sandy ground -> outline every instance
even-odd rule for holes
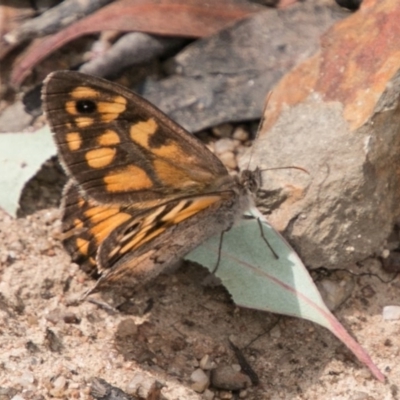
[[[382,283],[375,277],[358,277],[351,297],[335,314],[366,349],[387,378],[387,384],[378,383],[334,336],[324,329],[306,321],[237,308],[222,287],[208,287],[203,284],[208,272],[199,266],[185,264],[176,272],[161,276],[123,301],[117,309],[105,308],[101,302],[76,302],[93,283],[69,259],[59,241],[59,211],[53,208],[38,211],[23,218],[13,219],[0,211],[0,349],[0,399],[92,399],[90,389],[93,378],[101,378],[131,394],[144,393],[156,379],[164,385],[161,399],[236,399],[332,399],[369,400],[398,399],[400,395],[400,321],[385,321],[382,317],[382,306],[399,303],[400,276],[390,283]],[[258,376],[261,383],[235,393],[211,388],[201,395],[192,390],[190,378],[204,356],[209,355],[213,366],[230,365],[236,366],[238,362],[227,340],[235,342]],[[388,280],[376,261],[371,261],[368,268]]]

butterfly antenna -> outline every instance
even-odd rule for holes
[[[296,169],[306,173],[306,174],[310,175],[310,172],[306,169],[301,167],[295,166],[284,166],[282,167],[274,167],[270,168],[260,169],[260,172],[272,170],[289,169]]]

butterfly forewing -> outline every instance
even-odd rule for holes
[[[44,106],[48,120],[53,129],[63,164],[84,191],[95,200],[106,203],[128,203],[159,199],[166,196],[180,197],[182,191],[193,194],[215,190],[215,181],[227,175],[226,169],[214,155],[194,137],[189,134],[149,103],[125,88],[110,82],[78,73],[61,71],[52,74],[46,79],[44,91]]]

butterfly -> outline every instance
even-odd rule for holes
[[[93,76],[71,71],[58,71],[50,74],[45,80],[42,95],[44,111],[54,136],[60,161],[69,179],[63,191],[62,214],[63,244],[75,263],[80,264],[83,270],[98,278],[94,291],[115,285],[132,287],[145,283],[176,262],[211,236],[229,230],[253,203],[253,195],[258,185],[257,174],[245,170],[240,177],[230,175],[224,165],[206,146],[146,100],[122,86]]]

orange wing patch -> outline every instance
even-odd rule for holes
[[[108,192],[125,192],[131,190],[137,191],[150,188],[154,185],[151,180],[148,176],[146,172],[141,168],[133,165],[129,165],[126,167],[118,170],[114,172],[109,173],[103,178]]]
[[[71,132],[66,134],[66,139],[68,147],[71,150],[69,151],[74,151],[79,150],[82,144],[82,140],[81,136],[79,132]]]
[[[138,230],[131,229],[132,225],[128,226],[126,230],[127,233],[120,238],[120,242],[125,244],[121,247],[116,247],[109,252],[108,257],[111,258],[117,254],[121,255],[141,247],[146,243],[160,235],[170,227],[179,223],[187,219],[201,211],[209,207],[213,204],[221,200],[221,196],[207,196],[189,200],[186,199],[178,202],[171,210],[159,219],[156,217],[164,212],[166,206],[161,207],[153,213],[145,217]]]
[[[88,255],[89,245],[90,242],[87,240],[78,237],[76,240],[76,245],[78,249],[78,250],[81,254],[86,256]]]
[[[172,144],[165,145],[158,148],[152,148],[151,151],[158,156],[173,160],[175,161],[173,162],[183,162],[187,163],[189,157],[191,156],[186,153],[182,151],[181,147],[179,147],[179,145],[175,143],[170,143]]]
[[[156,132],[158,127],[157,122],[152,118],[150,118],[146,121],[142,121],[135,124],[131,126],[130,131],[130,136],[133,141],[138,144],[142,147],[149,150],[154,154],[160,157],[163,157],[167,159],[173,160],[174,162],[187,163],[189,157],[190,159],[190,154],[184,153],[178,143],[172,142],[172,140],[169,140],[169,144],[163,145],[159,147],[152,147],[149,143],[151,138]]]
[[[150,118],[146,121],[142,121],[132,125],[130,129],[130,136],[132,140],[144,148],[149,150],[149,140],[152,135],[156,132],[158,126],[156,122],[153,118]]]
[[[184,208],[179,208],[180,203],[167,214],[162,218],[162,221],[170,223],[175,225],[192,216],[196,214],[202,210],[207,208],[213,204],[221,200],[221,196],[209,196],[197,198],[188,206]]]
[[[109,235],[112,231],[128,220],[131,219],[131,215],[126,213],[118,212],[118,213],[107,218],[91,227],[90,232],[95,238],[98,245],[104,241]]]
[[[65,104],[65,109],[68,114],[73,115],[77,115],[78,113],[78,112],[76,108],[76,101],[72,100],[73,101],[67,101]]]
[[[169,186],[176,188],[182,188],[192,186],[195,182],[191,179],[189,175],[180,169],[175,167],[172,165],[160,159],[153,160],[153,165],[158,177],[164,185]]]
[[[133,237],[133,239],[120,249],[119,253],[123,254],[127,253],[127,252],[139,247],[153,238],[158,236],[167,229],[166,228],[165,226],[161,227],[153,232],[151,234],[147,235],[147,230],[143,232],[141,232],[137,235]]]
[[[78,230],[84,228],[84,224],[83,224],[82,220],[78,219],[80,218],[75,218],[73,222],[74,228]]]
[[[102,148],[88,151],[85,155],[86,160],[89,166],[93,168],[103,168],[111,164],[114,158],[116,153],[116,149],[114,148],[104,147],[106,148]]]
[[[80,128],[84,128],[90,126],[94,123],[94,118],[86,117],[78,117],[76,118],[75,119],[76,125]]]
[[[106,123],[108,123],[116,119],[121,113],[125,111],[126,107],[127,101],[124,97],[120,96],[116,96],[113,101],[107,102],[98,102],[97,104],[98,110],[101,115],[101,120]]]
[[[116,145],[120,143],[120,139],[118,135],[115,131],[111,130],[106,130],[105,132],[98,137],[97,141],[100,146],[111,146]]]
[[[95,224],[108,218],[119,213],[120,210],[119,207],[99,206],[94,206],[96,207],[91,207],[87,209],[84,213],[85,216],[91,220],[92,224]]]
[[[94,89],[90,88],[86,86],[78,86],[71,92],[71,96],[76,99],[89,98],[96,98],[101,96],[100,92]]]

